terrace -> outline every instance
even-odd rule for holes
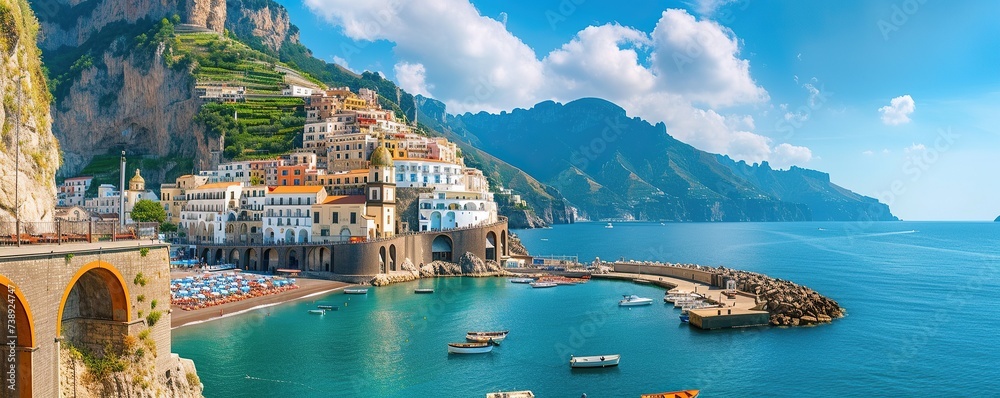
[[[151,239],[158,239],[159,223],[133,223],[122,226],[116,221],[69,221],[58,220],[50,222],[0,222],[0,246],[12,246],[75,243],[84,242],[91,243],[102,242],[133,241]]]

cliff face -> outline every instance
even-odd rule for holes
[[[56,191],[54,180],[55,172],[60,163],[59,145],[50,129],[49,96],[40,63],[39,52],[35,42],[39,26],[25,0],[0,0],[0,87],[3,100],[0,112],[0,176],[0,221],[13,220],[15,206],[15,193],[17,193],[21,219],[31,221],[47,221],[52,219]],[[18,175],[15,187],[15,171]]]
[[[93,66],[82,71],[79,78],[73,82],[67,95],[53,107],[54,124],[52,129],[63,145],[65,164],[60,174],[68,176],[75,175],[95,156],[106,153],[109,148],[126,148],[129,155],[145,155],[159,157],[174,155],[208,159],[211,145],[217,145],[217,140],[209,141],[201,125],[191,122],[199,110],[200,102],[193,93],[194,81],[189,71],[167,68],[162,61],[163,47],[156,50],[151,60],[145,60],[146,55],[130,53],[124,55],[114,46],[123,45],[120,41],[102,55],[101,67]],[[154,173],[150,184],[161,182]]]
[[[135,23],[141,19],[157,19],[179,14],[183,22],[202,26],[222,33],[226,16],[225,0],[48,0],[32,3],[36,14],[41,22],[43,35],[40,45],[43,49],[52,50],[65,46],[73,47],[78,46],[110,24],[117,22]]]
[[[298,43],[298,29],[291,25],[287,11],[284,7],[272,2],[237,0],[228,0],[227,4],[226,27],[237,36],[247,41],[251,38],[256,38],[265,48],[277,54],[286,42]]]

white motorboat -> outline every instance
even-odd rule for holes
[[[470,354],[487,353],[492,351],[494,344],[488,341],[489,342],[472,342],[448,343],[448,352],[456,354]]]
[[[335,306],[329,305],[317,305],[317,308],[321,310],[334,311],[338,310],[340,308]]]
[[[610,228],[614,228],[611,222],[610,222],[605,225],[605,228],[612,229]]]
[[[365,288],[352,288],[350,289],[345,289],[344,292],[346,294],[356,294],[363,295],[367,294],[369,289]]]
[[[325,314],[325,310],[319,309],[314,309],[312,310],[308,310],[309,315],[310,314],[317,315],[323,315]]]
[[[466,339],[470,341],[477,342],[487,342],[492,340],[497,343],[503,341],[506,337],[509,331],[471,331],[467,333]]]
[[[415,295],[416,294],[430,294],[434,293],[434,289],[432,288],[418,288],[414,290]]]
[[[611,355],[571,357],[570,366],[574,368],[582,368],[605,367],[618,366],[620,359],[620,354]]]
[[[486,394],[486,398],[534,398],[535,396],[532,391],[528,390],[521,391],[517,391],[499,392],[490,393]]]
[[[619,301],[619,306],[632,306],[651,305],[653,300],[648,298],[644,298],[634,295],[624,295],[622,300]]]
[[[516,283],[525,284],[534,282],[534,278],[511,278],[510,281],[512,283]]]
[[[553,282],[532,282],[534,283],[530,283],[530,286],[534,288],[549,288],[557,286],[557,284]]]

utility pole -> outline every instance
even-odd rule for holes
[[[125,171],[126,163],[125,150],[121,150],[121,155],[120,177],[119,196],[119,217],[120,225],[123,226],[125,225]]]
[[[19,184],[19,170],[20,148],[21,114],[23,108],[22,99],[22,77],[19,73],[18,78],[18,108],[15,121],[16,133],[16,141],[15,145],[16,149],[15,154],[15,185],[14,189],[15,193],[15,222],[17,246],[21,246],[20,230],[19,193],[20,189]]]

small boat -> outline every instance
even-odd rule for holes
[[[651,305],[653,300],[648,298],[644,298],[634,295],[624,295],[622,300],[619,301],[619,306],[632,306]]]
[[[700,390],[683,390],[681,391],[675,391],[662,393],[646,394],[641,394],[641,398],[696,398],[700,395]]]
[[[486,394],[486,398],[534,398],[535,396],[532,391],[528,390],[521,391],[516,391],[500,392],[490,393]]]
[[[491,352],[495,344],[491,340],[486,342],[472,342],[448,343],[448,352],[456,354],[474,354]]]
[[[621,355],[615,354],[611,355],[571,357],[570,364],[572,368],[582,368],[605,367],[618,366]]]
[[[690,319],[688,314],[681,314],[680,313],[679,318],[682,323],[689,323]]]
[[[613,229],[613,226],[611,222],[608,222],[605,226],[605,228],[611,229],[612,227]]]
[[[466,339],[470,341],[479,342],[487,342],[491,340],[497,343],[504,340],[509,332],[510,331],[471,331],[467,333]]]
[[[369,289],[365,288],[351,288],[349,289],[345,289],[344,292],[346,294],[358,294],[362,295],[367,294]]]
[[[308,311],[309,314],[319,315],[323,315],[325,314],[325,310],[321,309],[313,309]]]
[[[338,310],[339,307],[334,306],[330,305],[317,305],[317,308],[321,310],[325,310],[334,311]]]
[[[557,286],[557,284],[553,282],[534,282],[529,285],[533,288],[549,288]]]
[[[513,278],[509,280],[512,283],[519,283],[523,284],[535,282],[533,278]]]
[[[429,294],[434,293],[434,289],[432,288],[419,288],[414,290],[414,293],[419,294]]]

